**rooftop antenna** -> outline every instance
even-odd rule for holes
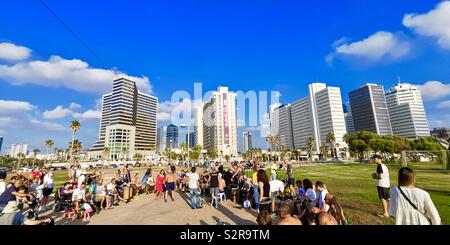
[[[398,82],[400,85],[401,81],[400,76],[397,74]]]

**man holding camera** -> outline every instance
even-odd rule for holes
[[[383,208],[383,212],[382,216],[385,217],[389,217],[388,208],[388,203],[390,199],[390,185],[389,172],[387,167],[384,163],[383,165],[382,159],[380,155],[375,155],[374,154],[373,159],[377,166],[376,172],[372,174],[372,178],[376,180],[377,184],[377,188],[379,199],[381,200]]]

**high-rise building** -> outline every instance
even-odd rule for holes
[[[104,148],[109,148],[110,155],[109,159],[130,159],[138,151],[144,154],[155,150],[156,146],[156,129],[157,121],[156,117],[158,100],[156,97],[146,94],[138,90],[134,81],[124,78],[120,78],[113,81],[113,88],[112,93],[105,94],[102,99],[102,110],[100,123],[99,138],[89,152],[90,158],[102,158],[102,152]]]
[[[203,149],[210,151],[216,151],[221,156],[229,155],[230,156],[237,156],[237,129],[236,100],[237,94],[229,92],[227,87],[219,87],[217,91],[213,92],[211,96],[207,101],[203,103],[203,119],[201,123],[203,124]],[[197,137],[200,135],[197,130]],[[201,127],[197,123],[196,127]]]
[[[194,109],[194,141],[196,145],[200,145],[203,150],[204,143],[203,140],[204,136],[203,131],[203,107],[201,104]]]
[[[291,105],[282,105],[273,109],[270,114],[270,131],[271,135],[278,138],[280,142],[280,146],[288,150],[294,150],[294,144],[292,128],[291,111]],[[274,147],[276,146],[271,146]],[[276,150],[278,149],[273,149]]]
[[[251,132],[245,131],[247,132],[243,132],[243,152],[248,152],[252,150],[252,136]]]
[[[186,134],[185,138],[185,142],[189,142],[188,144],[190,148],[194,148],[196,144],[195,141],[195,132],[191,132],[188,134]]]
[[[347,146],[342,137],[347,133],[346,128],[343,110],[341,94],[339,87],[328,87],[323,83],[313,83],[308,86],[308,96],[290,105],[283,105],[274,109],[271,113],[271,135],[278,137],[280,141],[280,145],[287,149],[308,150],[308,139],[312,137],[315,141],[314,149],[317,153],[322,145],[328,145],[327,138],[330,133],[334,133],[336,150],[339,154],[339,150]]]
[[[349,97],[354,127],[355,131],[369,131],[374,132],[380,135],[391,135],[393,134],[387,105],[383,86],[369,83],[362,87],[349,93]]]
[[[172,124],[168,126],[167,125],[166,138],[166,148],[171,149],[177,149],[178,147],[179,132],[179,128],[176,126]]]
[[[9,156],[13,157],[17,157],[20,152],[26,156],[27,156],[29,152],[28,149],[28,144],[12,144],[10,149]]]
[[[399,83],[390,88],[386,93],[386,98],[393,134],[409,138],[425,137],[430,136],[430,131],[424,107],[420,90],[417,87],[410,84],[403,83]]]
[[[349,102],[348,102],[343,105],[344,111],[344,116],[346,125],[346,129],[348,134],[351,134],[355,132],[354,127],[352,115],[351,111],[351,107]]]
[[[156,149],[158,153],[162,153],[165,151],[166,147],[167,141],[166,141],[167,127],[159,127],[157,131],[157,144]]]
[[[2,136],[0,136],[0,154],[1,154],[3,142],[4,137]]]

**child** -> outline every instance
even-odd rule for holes
[[[298,197],[299,199],[303,199],[303,197],[304,197],[306,193],[303,187],[303,184],[301,180],[300,179],[296,181],[296,185],[298,189],[297,194],[298,192]]]
[[[90,217],[90,213],[94,212],[93,211],[92,207],[86,202],[81,205],[81,213],[83,217],[83,222],[84,222],[88,221]]]

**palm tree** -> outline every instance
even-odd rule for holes
[[[127,152],[129,151],[127,147],[122,147],[121,149],[122,159],[124,162],[125,158],[124,156],[129,153]]]
[[[76,132],[80,129],[81,125],[79,121],[78,120],[75,120],[71,121],[70,129],[72,130],[72,142],[71,146],[72,146],[70,151],[71,155],[70,158],[71,156],[72,163],[74,163],[74,150],[73,145],[74,147],[75,136]]]
[[[21,164],[21,161],[25,158],[25,154],[21,153],[18,153],[17,156],[18,160],[18,164],[17,169],[19,169]]]
[[[102,150],[102,154],[105,161],[105,158],[108,162],[110,158],[110,149],[108,147],[104,147],[103,152]]]
[[[280,143],[280,139],[277,136],[269,135],[266,139],[276,151]]]
[[[180,145],[180,148],[182,152],[184,162],[186,160],[185,157],[185,153],[187,152],[188,148],[188,144],[186,142],[182,142]]]
[[[308,152],[308,156],[310,160],[311,161],[312,161],[312,157],[315,150],[316,142],[315,138],[313,137],[309,137],[307,141]]]
[[[48,155],[49,149],[53,147],[54,145],[54,144],[53,140],[49,140],[51,139],[45,141],[46,150],[46,154],[45,163],[46,165],[48,161]]]
[[[32,150],[33,154],[33,163],[32,163],[34,167],[36,158],[37,154],[41,151],[38,149],[34,149]]]
[[[136,152],[133,157],[135,161],[139,162],[140,161],[143,159],[143,155],[141,153],[137,152]]]
[[[328,155],[328,147],[326,145],[322,145],[320,148],[320,152],[322,156],[324,159],[325,160],[327,159]]]
[[[332,132],[330,132],[327,134],[326,141],[329,145],[330,143],[331,153],[331,157],[333,158],[337,158],[336,152],[337,154],[337,152],[335,148],[336,140],[335,134]]]

